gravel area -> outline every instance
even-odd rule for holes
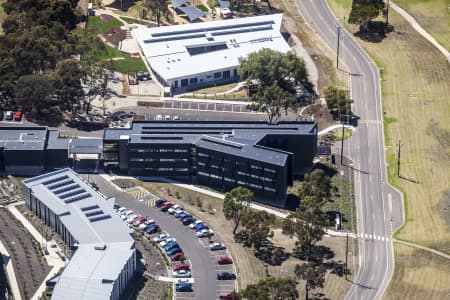
[[[21,293],[22,299],[30,299],[33,295],[51,269],[46,263],[38,244],[28,233],[25,229],[9,212],[6,208],[0,208],[0,238],[10,254],[14,269]]]

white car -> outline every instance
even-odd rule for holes
[[[195,226],[201,223],[204,223],[200,220],[197,220],[195,221],[188,226],[192,229],[196,228],[195,227]]]
[[[126,208],[124,207],[120,207],[117,211],[117,212],[119,215],[123,214],[126,210]]]
[[[165,115],[165,120],[168,121],[166,120],[171,120],[171,116],[169,115]]]
[[[164,240],[160,242],[159,241],[159,245],[162,247],[166,246],[167,244],[173,241],[177,242],[176,241],[176,239],[174,238],[168,238]]]
[[[176,115],[175,115],[172,120],[176,121],[181,119],[180,118],[180,117]]]
[[[130,224],[136,219],[139,217],[140,217],[140,216],[136,214],[133,214],[129,216],[126,220],[127,223]]]
[[[163,241],[171,237],[170,236],[170,235],[166,233],[162,233],[152,239],[154,242],[158,243]]]
[[[155,221],[153,219],[149,219],[147,220],[138,226],[138,229],[143,230],[145,230],[146,227],[151,224],[155,223]]]
[[[160,121],[162,120],[162,115],[157,115],[155,118],[155,120]]]
[[[191,276],[191,272],[186,270],[180,270],[178,271],[177,271],[173,273],[173,277],[178,278],[190,278]]]
[[[176,210],[177,211],[179,209],[183,209],[183,206],[178,204],[176,204],[174,205],[168,209],[168,213],[170,214],[174,214]]]
[[[215,233],[210,229],[203,229],[201,230],[196,233],[198,235],[196,236],[200,238],[212,236]]]
[[[129,210],[120,215],[122,220],[126,220],[129,216],[133,215],[135,213],[131,210]]]
[[[214,243],[210,243],[209,246],[210,250],[215,251],[219,250],[223,250],[227,248],[226,247],[223,243],[215,242]]]

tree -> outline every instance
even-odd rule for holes
[[[286,112],[290,108],[294,108],[296,103],[294,95],[298,86],[301,85],[311,90],[312,85],[308,80],[308,76],[304,61],[291,52],[286,53],[282,53],[269,49],[265,48],[257,52],[251,54],[246,58],[240,60],[240,65],[238,69],[239,76],[249,84],[257,84],[257,90],[253,100],[254,103],[251,108],[258,110],[263,110],[267,113],[270,122],[276,121],[281,115],[282,110]]]
[[[275,222],[275,216],[264,211],[249,211],[242,220],[242,224],[245,228],[245,232],[247,236],[247,242],[249,246],[254,246],[255,250],[259,251],[264,241],[273,236],[273,231],[271,231],[271,227]]]
[[[169,13],[168,4],[169,4],[167,0],[146,0],[144,3],[144,7],[145,7],[151,12],[154,17],[155,15],[157,22],[159,28],[160,25],[160,21],[162,16],[168,17]]]
[[[248,211],[249,206],[254,200],[254,196],[253,192],[243,187],[237,187],[230,191],[226,193],[223,204],[223,211],[224,215],[227,220],[233,220],[235,224],[233,230],[233,234],[236,234],[236,231],[243,217]]]
[[[55,92],[62,107],[67,110],[71,111],[73,107],[73,104],[79,104],[84,94],[81,83],[83,76],[83,72],[78,61],[74,59],[67,59],[59,62],[56,67],[55,74]]]
[[[312,262],[308,262],[300,265],[298,263],[295,267],[294,272],[298,278],[305,281],[305,299],[308,300],[309,298],[309,291],[318,288],[323,288],[325,279],[326,268],[322,265],[318,265]]]
[[[300,206],[304,208],[309,207],[314,204],[320,208],[324,203],[330,199],[331,195],[332,186],[330,177],[321,169],[315,169],[310,173],[306,175],[298,191],[299,198],[301,199]],[[305,199],[309,196],[314,200],[313,203],[307,203],[308,199]]]
[[[362,28],[367,28],[367,26],[373,19],[377,17],[384,12],[385,8],[385,2],[382,0],[353,0],[352,4],[352,8],[349,17],[349,23],[354,24],[361,25]]]
[[[331,86],[324,90],[326,102],[329,110],[335,119],[340,119],[342,114],[347,114],[347,115],[351,114],[351,107],[352,99],[350,99],[348,91]]]
[[[248,285],[246,289],[241,292],[241,296],[246,299],[257,300],[277,300],[281,299],[286,300],[293,300],[298,298],[298,292],[296,288],[296,281],[292,278],[269,278],[261,280],[257,283]]]

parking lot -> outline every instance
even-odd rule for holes
[[[217,265],[217,258],[221,256],[229,256],[226,250],[211,251],[209,248],[209,242],[208,238],[196,238],[195,231],[181,224],[180,220],[157,208],[149,205],[154,205],[154,201],[142,201],[120,190],[102,177],[98,175],[90,175],[91,182],[95,182],[99,188],[101,192],[107,195],[116,197],[116,203],[144,216],[147,216],[152,219],[165,231],[175,238],[177,242],[181,247],[187,259],[191,265],[193,288],[193,292],[178,292],[174,293],[176,299],[219,299],[220,296],[232,291],[235,289],[235,280],[217,280],[217,273],[226,271],[235,274],[234,265]],[[217,241],[216,237],[212,236],[211,241]]]
[[[12,125],[17,124],[23,124],[24,119],[23,114],[22,112],[10,111],[0,111],[0,124],[8,124]]]

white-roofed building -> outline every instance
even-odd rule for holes
[[[282,14],[260,16],[226,20],[151,28],[135,28],[132,32],[138,43],[147,62],[158,81],[163,85],[173,89],[184,88],[194,88],[237,79],[237,69],[240,64],[238,59],[247,57],[251,53],[267,48],[284,53],[291,50],[280,31],[282,20]]]
[[[114,198],[108,198],[96,190],[70,169],[63,169],[24,180],[22,186],[26,206],[31,210],[44,222],[55,230],[69,246],[76,249],[69,263],[59,278],[52,295],[52,299],[93,299],[119,299],[129,282],[133,278],[136,267],[136,257],[134,239],[130,236],[128,228],[113,209]]]

